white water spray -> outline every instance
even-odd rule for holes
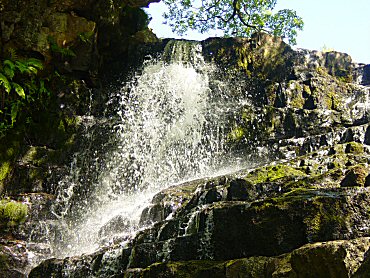
[[[215,68],[203,61],[200,43],[190,42],[173,42],[168,44],[161,60],[147,63],[141,74],[124,86],[118,93],[119,102],[117,112],[120,119],[113,124],[112,132],[105,136],[114,138],[115,147],[106,153],[104,158],[95,157],[93,163],[104,160],[104,168],[99,173],[89,198],[80,200],[79,206],[84,208],[78,218],[74,217],[68,222],[70,227],[62,233],[62,240],[55,240],[54,252],[57,257],[92,252],[103,244],[109,244],[116,241],[123,242],[131,237],[140,228],[138,224],[141,212],[149,203],[153,195],[159,191],[182,181],[211,175],[222,168],[224,162],[230,162],[232,158],[225,155],[226,126],[232,112],[236,112],[240,105],[240,101],[228,93],[227,86],[223,82],[215,80],[213,75]],[[89,186],[75,183],[68,178],[69,185],[65,187],[58,198],[67,200],[69,207],[63,210],[62,219],[68,219],[68,210],[71,211],[72,196],[77,186]]]

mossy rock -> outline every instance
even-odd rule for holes
[[[363,154],[364,152],[364,148],[362,144],[357,142],[350,142],[346,144],[345,149],[345,153],[358,154]]]
[[[189,261],[187,262],[173,262],[166,264],[153,264],[143,271],[143,277],[159,277],[160,274],[165,273],[171,275],[175,275],[171,277],[181,277],[185,278],[202,277],[223,277],[224,271],[224,266],[222,262],[217,263],[212,261]]]
[[[340,185],[343,187],[347,187],[364,186],[366,178],[370,172],[364,164],[360,164],[350,168],[347,172],[344,178],[341,182]]]
[[[243,128],[239,126],[235,126],[227,135],[228,141],[233,142],[239,142],[243,139],[244,135],[244,131],[245,132]]]
[[[272,274],[272,268],[268,269],[268,266],[275,263],[277,260],[272,257],[265,257],[260,256],[256,257],[253,257],[241,259],[230,260],[225,263],[225,277],[231,278],[234,277],[240,277],[257,278]]]
[[[2,194],[6,184],[10,177],[13,170],[14,164],[18,156],[22,149],[21,144],[22,141],[21,134],[15,131],[13,131],[0,138],[0,196]]]
[[[27,205],[20,202],[13,201],[5,199],[4,199],[0,201],[0,226],[3,226],[10,227],[18,225],[22,223],[26,220],[28,212],[28,208]]]
[[[369,264],[368,255],[370,239],[365,237],[352,240],[341,240],[307,244],[289,253],[275,257],[256,256],[224,261],[208,261],[204,260],[155,263],[144,269],[130,269],[126,270],[123,277],[221,277],[225,278],[244,277],[251,278],[272,277],[279,278],[288,277],[293,278],[298,277],[307,278],[316,277],[320,278],[359,277],[368,277]]]
[[[290,261],[293,271],[296,273],[297,277],[307,278],[312,277],[324,278],[328,277],[332,278],[347,277],[368,277],[369,271],[366,276],[362,270],[366,269],[366,251],[368,252],[370,245],[369,238],[365,237],[351,240],[341,240],[308,244],[292,252]]]
[[[8,256],[0,252],[0,271],[2,271],[7,270],[9,267],[9,261]],[[1,272],[0,273],[1,275]]]
[[[276,164],[278,165],[263,167],[259,168],[249,173],[245,178],[251,182],[255,184],[269,182],[283,181],[281,180],[288,181],[295,180],[303,178],[307,176],[304,172],[291,166],[283,164]]]

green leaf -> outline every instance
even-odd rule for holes
[[[15,49],[10,47],[10,48],[7,49],[8,54],[9,58],[9,59],[13,60],[13,61],[18,59],[18,56]]]
[[[10,69],[14,71],[15,69],[15,64],[10,60],[4,60],[3,64],[4,66],[5,68],[5,66],[10,68]]]
[[[14,77],[15,65],[11,60],[5,60],[3,63],[4,66],[3,67],[5,75],[9,77],[11,80]]]
[[[25,73],[29,73],[29,69],[27,65],[22,62],[18,61],[15,62],[16,67],[22,74]]]
[[[10,68],[8,67],[4,67],[4,71],[5,75],[9,77],[9,79],[13,79],[14,75],[15,75],[14,71]]]
[[[33,73],[35,75],[37,75],[38,71],[38,69],[32,66],[28,66],[28,70],[30,74]]]
[[[302,19],[292,10],[285,10],[276,14],[273,12],[278,0],[206,0],[202,1],[194,0],[182,0],[178,1],[172,0],[162,0],[168,9],[164,14],[165,20],[172,30],[180,35],[190,30],[196,30],[202,33],[212,30],[222,32],[225,36],[230,35],[235,36],[250,37],[254,33],[262,31],[272,34],[276,34],[289,39],[292,43],[297,34],[295,32],[302,29],[303,25]]]
[[[28,98],[33,94],[37,93],[39,89],[37,84],[36,84],[34,79],[31,79],[31,80],[24,83],[24,88],[27,88],[27,90],[29,94],[28,93]]]
[[[42,70],[44,67],[43,62],[41,60],[34,58],[30,58],[26,60],[25,61],[24,63],[29,67],[35,68],[37,73],[37,70]]]
[[[19,107],[19,102],[16,102],[12,104],[11,109],[11,123],[12,127],[13,125],[16,121],[17,115],[18,115]]]
[[[6,89],[4,90],[8,93],[10,93],[11,89],[11,86],[9,81],[6,76],[1,73],[0,74],[0,85],[1,85]]]
[[[17,83],[13,82],[11,84],[15,90],[18,95],[22,98],[25,99],[25,93],[23,87]]]
[[[42,93],[47,93],[49,96],[49,91],[46,89],[44,80],[40,80],[39,93],[44,94]]]

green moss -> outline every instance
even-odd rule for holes
[[[311,241],[316,241],[325,238],[329,236],[334,232],[340,231],[346,224],[350,215],[346,215],[341,204],[341,199],[337,198],[325,198],[321,196],[317,196],[312,202],[310,212],[304,220],[305,225],[306,224],[308,232],[308,236]]]
[[[252,64],[252,59],[251,54],[249,48],[245,47],[240,47],[235,49],[237,60],[237,66],[239,69],[243,69],[244,71],[248,72],[248,67],[251,62]]]
[[[340,95],[340,94],[334,91],[330,91],[329,88],[323,88],[323,92],[326,93],[326,94],[324,98],[325,103],[328,109],[335,110],[339,111],[341,106],[343,105],[343,100]],[[330,90],[331,89],[336,89],[331,86]]]
[[[59,132],[64,133],[66,132],[66,129],[65,124],[62,118],[59,122],[58,129]]]
[[[272,262],[278,262],[275,258],[264,257],[260,256],[256,257],[245,258],[226,261],[225,265],[226,273],[225,277],[261,277],[265,276],[267,263],[268,264]]]
[[[293,188],[292,190],[284,194],[283,197],[301,196],[312,196],[312,195],[314,191],[311,190],[306,188]]]
[[[46,164],[55,157],[54,156],[55,151],[49,149],[45,147],[39,147],[31,146],[24,155],[23,154],[22,161],[23,163],[32,165],[37,166],[42,166]]]
[[[229,133],[228,136],[227,135],[229,141],[236,142],[241,141],[244,135],[244,130],[243,128],[239,126],[235,126]]]
[[[4,162],[3,161],[0,167],[0,181],[2,181],[6,178],[9,173],[11,169],[10,163],[7,161]]]
[[[307,95],[311,95],[312,93],[310,87],[307,85],[303,85],[303,92],[307,94]]]
[[[68,127],[70,128],[74,127],[75,129],[80,122],[80,120],[76,117],[68,117],[68,116],[64,118],[64,120]]]
[[[305,101],[305,100],[302,95],[302,93],[299,93],[295,94],[292,98],[290,102],[290,105],[292,108],[301,109],[303,108]]]
[[[146,268],[142,272],[139,277],[179,277],[183,278],[202,277],[213,277],[215,274],[217,278],[221,276],[219,275],[224,275],[224,263],[222,262],[201,260],[195,261],[183,261],[177,262],[159,263],[155,263]]]
[[[0,224],[4,224],[7,226],[14,226],[19,224],[25,221],[26,217],[27,217],[28,211],[27,205],[23,204],[24,203],[14,201],[6,200],[5,199],[0,201]]]
[[[274,277],[295,277],[295,274],[293,270],[290,262],[291,258],[291,254],[286,254],[288,255],[283,255],[278,257],[275,261],[276,262],[275,267],[271,276]]]
[[[278,165],[259,168],[253,171],[247,175],[246,179],[247,179],[253,183],[273,182],[282,179],[291,180],[295,180],[298,178],[302,178],[308,176],[300,170],[294,168],[290,166],[282,164]]]
[[[343,70],[344,71],[340,71],[342,72],[338,74],[342,75],[340,76],[335,77],[341,82],[346,83],[352,83],[353,81],[353,77],[350,71]]]
[[[349,142],[348,144],[347,142],[345,149],[345,153],[358,154],[363,154],[364,150],[364,148],[362,144],[357,142]]]
[[[0,138],[0,194],[1,194],[6,181],[9,177],[10,173],[12,172],[13,164],[17,157],[20,151],[20,139],[18,134],[13,134],[12,132],[8,132],[10,133],[4,136],[5,137]]]
[[[318,67],[317,66],[316,71],[319,75],[325,76],[328,76],[329,74],[326,68],[322,67]]]
[[[9,147],[6,151],[6,155],[9,157],[11,157],[15,155],[15,149],[13,147]]]
[[[8,258],[5,254],[0,253],[0,270],[7,270],[8,268],[9,259]]]
[[[346,229],[350,219],[353,215],[347,212],[343,201],[343,197],[335,191],[330,191],[324,192],[321,190],[314,190],[298,189],[284,195],[283,197],[266,199],[262,201],[256,201],[251,204],[251,208],[267,222],[273,222],[276,216],[275,212],[283,210],[292,214],[299,213],[299,215],[303,217],[303,222],[307,235],[307,239],[310,241],[319,241],[328,240],[342,231]]]
[[[342,187],[349,187],[358,186],[360,187],[365,185],[365,181],[367,176],[368,176],[369,172],[366,166],[366,164],[357,164],[356,166],[350,167],[346,173],[345,177],[340,183]]]

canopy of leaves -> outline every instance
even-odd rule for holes
[[[291,44],[297,43],[295,39],[298,30],[302,30],[303,26],[303,20],[293,10],[287,9],[280,10],[275,12],[274,9],[278,0],[180,0],[163,0],[168,8],[168,12],[163,15],[171,27],[173,31],[181,35],[190,29],[204,33],[210,30],[219,30],[223,32],[225,36],[234,36],[249,37],[256,32],[265,32],[288,39]]]

